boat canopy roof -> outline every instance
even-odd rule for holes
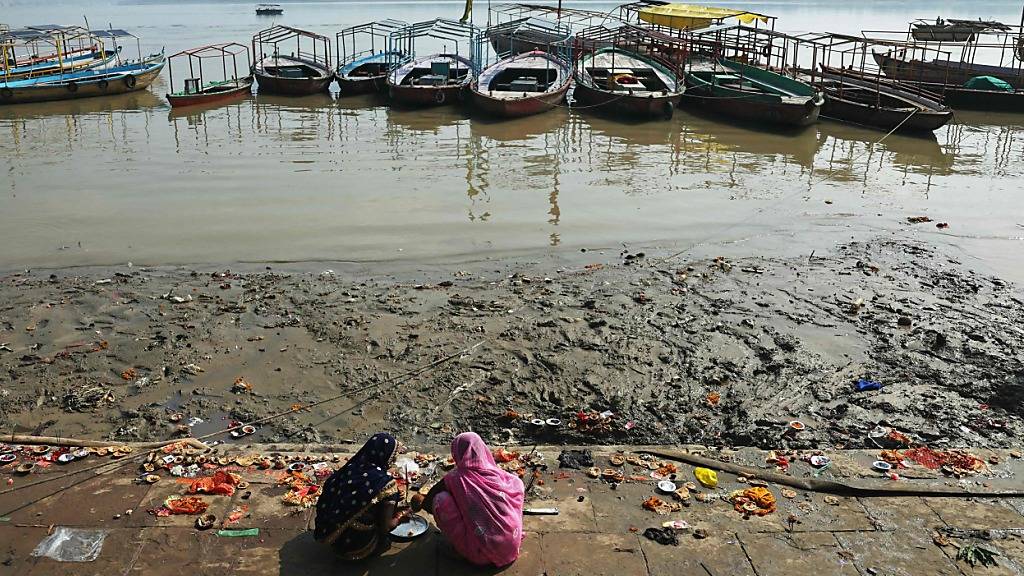
[[[653,4],[637,10],[639,18],[643,21],[652,24],[678,29],[704,28],[715,22],[734,17],[744,24],[760,21],[767,23],[772,17],[761,14],[738,9],[677,3],[659,4]]]

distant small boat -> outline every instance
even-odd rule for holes
[[[564,100],[572,81],[572,66],[568,61],[543,51],[533,51],[505,58],[484,70],[472,87],[473,100],[476,107],[491,115],[510,118],[532,115],[552,109]]]
[[[824,99],[822,94],[806,83],[757,67],[725,59],[692,61],[686,75],[687,88],[686,101],[727,116],[748,121],[798,127],[807,126],[817,121]]]
[[[978,34],[991,30],[1008,31],[1009,27],[999,22],[990,21],[954,20],[955,19],[945,20],[939,18],[933,23],[921,20],[912,23],[911,34],[915,40],[927,42],[950,42],[959,43],[972,42],[976,39]]]
[[[92,69],[66,74],[34,78],[4,83],[0,83],[0,104],[13,104],[63,100],[127,93],[147,88],[159,75],[166,62],[163,54],[156,54],[142,60],[109,67]]]
[[[826,94],[821,114],[834,119],[887,130],[899,129],[904,132],[932,132],[947,124],[953,117],[953,112],[936,99],[909,92],[884,82],[873,82],[863,77],[851,77],[840,70],[824,67],[822,71],[808,77]]]
[[[284,12],[283,8],[277,4],[259,4],[256,8],[256,14],[260,16],[267,16],[282,15]]]
[[[648,118],[671,118],[685,90],[685,86],[676,73],[667,66],[649,57],[613,47],[605,47],[584,54],[576,63],[574,74],[576,83],[573,98],[582,106],[601,109],[635,117]]]
[[[391,99],[398,104],[421,106],[429,106],[451,104],[461,100],[463,96],[463,92],[475,78],[474,64],[467,58],[456,54],[435,54],[410,61],[390,72],[387,78],[388,92]]]

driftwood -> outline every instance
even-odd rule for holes
[[[815,478],[798,478],[774,472],[711,459],[679,450],[661,449],[645,449],[638,452],[678,461],[692,465],[763,480],[773,483],[809,491],[854,497],[1023,497],[1024,489],[995,489],[990,491],[974,490],[963,490],[945,487],[916,487],[901,485],[878,487],[859,486],[834,481]]]
[[[147,450],[161,448],[168,445],[181,443],[193,448],[206,451],[211,448],[196,438],[185,438],[144,443],[128,443],[122,442],[93,440],[46,436],[20,435],[3,435],[2,440],[12,444],[46,445],[71,447],[100,448],[126,445],[138,450]]]

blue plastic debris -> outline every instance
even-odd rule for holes
[[[856,383],[856,389],[858,392],[878,390],[882,389],[882,384],[880,382],[864,379],[859,379]]]

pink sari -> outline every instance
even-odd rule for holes
[[[462,433],[452,441],[452,454],[457,466],[443,478],[447,492],[439,493],[434,502],[434,515],[436,523],[458,553],[471,562],[478,565],[506,566],[518,559],[522,537],[522,513],[524,498],[524,485],[518,477],[497,467],[491,451],[476,433]]]

